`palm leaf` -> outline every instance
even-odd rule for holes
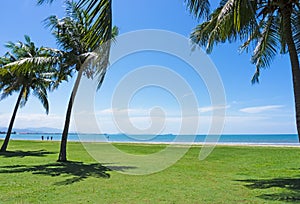
[[[46,114],[50,113],[49,112],[49,105],[47,93],[47,89],[43,86],[39,87],[36,87],[33,91],[33,95],[38,98],[40,102],[41,102],[43,106],[46,111]]]
[[[48,3],[49,4],[53,2],[55,0],[37,0],[37,4],[40,5],[45,4],[43,3]]]
[[[207,18],[209,17],[210,9],[210,4],[208,0],[185,0],[186,4],[187,4],[187,8],[189,8],[190,13],[191,13],[197,18]]]
[[[252,63],[254,63],[258,68],[262,68],[269,67],[271,61],[277,53],[278,46],[279,40],[278,28],[277,25],[278,25],[275,21],[277,20],[274,16],[270,15],[267,22],[266,23],[263,27],[264,28],[258,43],[254,51],[252,58]]]
[[[32,70],[32,67],[37,66],[44,66],[51,65],[55,64],[59,62],[59,59],[55,57],[34,57],[30,58],[24,58],[7,64],[2,68],[11,68],[12,71],[19,71],[25,73],[31,72],[29,71]]]
[[[92,49],[93,50],[95,49],[103,43],[111,40],[112,36],[112,17],[111,0],[80,0],[78,3],[78,7],[81,8],[85,8],[90,17],[88,20],[90,24],[92,24],[91,28],[85,38],[88,43]]]
[[[300,10],[299,6],[298,8],[292,15],[292,21],[293,33],[293,37],[297,51],[298,55],[300,54],[300,15],[299,8]]]
[[[0,99],[1,100],[5,99],[13,93],[11,92],[2,92]]]
[[[20,106],[21,108],[25,106],[27,102],[30,95],[31,90],[30,92],[30,87],[26,86],[28,87],[25,87],[24,92],[22,94],[21,103],[20,101]]]

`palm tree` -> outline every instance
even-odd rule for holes
[[[0,151],[5,152],[7,148],[18,108],[25,106],[26,103],[31,92],[39,99],[48,114],[49,110],[49,105],[47,97],[47,89],[49,89],[53,81],[52,80],[54,76],[54,70],[53,66],[57,60],[57,58],[51,54],[53,54],[50,49],[36,47],[29,37],[25,35],[25,44],[19,41],[18,43],[8,42],[6,47],[12,51],[7,53],[2,57],[0,59],[0,81],[1,100],[11,95],[15,92],[19,93],[13,112],[5,139]]]
[[[99,89],[103,81],[108,63],[110,44],[109,40],[106,43],[107,36],[105,35],[101,37],[102,32],[96,32],[94,29],[94,22],[91,18],[88,12],[78,7],[75,3],[67,1],[66,3],[67,7],[67,17],[60,19],[55,16],[51,16],[45,20],[47,26],[51,28],[59,46],[63,51],[63,61],[60,65],[60,70],[65,74],[67,69],[69,73],[77,72],[77,77],[71,93],[65,118],[64,128],[62,134],[60,150],[58,161],[63,162],[67,161],[67,156],[66,151],[69,128],[73,104],[82,75],[84,74],[89,78],[93,78],[97,75],[99,82]],[[117,28],[111,29],[110,27],[108,35],[111,36],[112,29],[117,34]]]
[[[252,79],[252,84],[257,82],[262,68],[269,67],[272,60],[278,53],[284,54],[289,53],[292,71],[296,116],[296,120],[299,142],[300,140],[300,73],[299,60],[298,56],[300,52],[300,5],[299,0],[221,0],[219,7],[214,10],[209,16],[206,21],[197,26],[191,34],[191,40],[195,43],[201,46],[205,46],[208,53],[212,51],[214,45],[219,43],[232,42],[239,40],[243,42],[240,50],[245,51],[253,50],[251,62],[256,65],[256,71]],[[203,15],[203,2],[209,2],[206,0],[188,0],[191,12],[198,17]]]

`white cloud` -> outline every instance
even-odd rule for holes
[[[274,111],[279,109],[283,107],[282,105],[269,105],[267,106],[261,106],[249,107],[241,109],[240,110],[241,112],[248,113],[259,113],[267,111]]]
[[[227,106],[210,106],[202,107],[198,108],[198,111],[201,113],[211,112],[215,110],[219,110],[226,109],[230,108],[230,105],[225,105]]]
[[[38,127],[50,127],[57,128],[61,129],[63,125],[64,121],[64,116],[57,115],[53,114],[45,115],[47,114],[34,114],[22,113],[18,113],[16,117],[14,125],[15,128],[19,128]],[[11,118],[11,114],[0,114],[0,126],[5,127],[7,127]]]
[[[111,108],[107,108],[109,109],[104,109],[96,112],[96,115],[104,116],[107,115],[111,115],[113,114],[117,116],[127,115],[136,115],[134,116],[141,115],[147,115],[149,114],[149,110],[147,109],[123,109]]]
[[[89,111],[77,113],[73,113],[73,119],[71,123],[71,131],[76,131],[90,133],[97,133],[101,132],[112,133],[116,133],[124,131],[135,133],[142,131],[151,131],[148,133],[158,132],[162,134],[167,133],[178,133],[187,134],[197,132],[205,135],[213,127],[212,122],[216,124],[221,124],[224,118],[220,116],[189,114],[181,117],[181,114],[173,113],[170,115],[150,114],[150,110],[146,109],[132,109],[127,110],[123,109],[116,110],[108,109],[101,110],[93,114],[89,114]],[[295,133],[295,124],[293,115],[275,115],[271,116],[265,115],[254,115],[242,114],[234,115],[228,114],[225,117],[224,133]],[[17,116],[14,127],[16,128],[39,127],[50,127],[62,129],[64,122],[64,114],[60,115],[50,114],[32,114],[20,112]],[[239,110],[248,113],[255,113],[265,111],[277,110],[284,106],[274,105],[272,106],[268,106],[250,107]],[[11,116],[11,114],[0,114],[0,126],[7,127]],[[201,108],[202,113],[214,110],[222,107],[203,107]],[[113,117],[112,112],[117,111],[116,115],[117,119]],[[194,123],[198,124],[198,127],[193,126]],[[129,112],[128,116],[124,113]],[[76,123],[76,129],[74,128]]]
[[[286,133],[295,133],[296,128],[295,126],[294,117],[292,116],[266,116],[253,115],[249,116],[226,116],[226,119],[224,131],[225,134],[230,134],[234,133],[239,134],[243,133],[244,134],[270,134],[277,133],[275,134]]]

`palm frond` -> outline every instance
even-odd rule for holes
[[[27,102],[30,95],[30,91],[31,93],[30,88],[31,87],[25,87],[24,92],[22,94],[21,103],[20,101],[20,106],[21,108],[25,106]]]
[[[47,93],[47,89],[45,87],[41,86],[42,87],[36,87],[33,91],[33,95],[39,99],[39,100],[42,104],[46,112],[47,115],[49,112],[49,105]]]
[[[256,68],[256,71],[253,76],[251,80],[251,82],[252,84],[259,83],[260,69],[258,68]]]
[[[261,37],[261,29],[263,25],[264,24],[265,24],[264,20],[261,20],[257,27],[254,29],[253,29],[248,38],[240,47],[239,49],[241,53],[242,52],[244,51],[248,52],[249,48],[249,46],[253,46],[250,48],[254,48],[254,50],[256,46],[260,37]]]
[[[97,90],[99,90],[104,80],[106,74],[107,68],[109,64],[109,55],[111,46],[111,42],[109,41],[103,44],[102,45],[102,46],[98,48],[97,52],[99,53],[99,56],[95,62],[96,70],[96,74],[98,81]]]
[[[116,42],[116,38],[119,34],[119,28],[117,26],[113,26],[112,31],[112,36],[111,40],[112,42]]]
[[[59,62],[59,59],[55,57],[33,57],[31,58],[25,58],[18,60],[14,62],[9,63],[4,66],[4,68],[10,68],[13,72],[17,71],[23,73],[27,73],[33,71],[32,67],[45,66],[55,64]]]
[[[45,3],[49,4],[53,2],[55,0],[37,0],[37,4],[40,5],[44,4]]]
[[[0,98],[0,100],[4,100],[5,99],[9,96],[12,95],[12,92],[2,92]]]
[[[277,23],[279,39],[280,50],[280,54],[284,54],[288,53],[287,43],[286,40],[285,33],[286,33],[284,29],[284,23],[283,19],[278,12],[276,18]]]
[[[253,53],[252,59],[252,63],[253,63],[257,66],[255,67],[262,68],[269,67],[271,61],[277,53],[278,48],[278,44],[280,40],[280,37],[279,37],[277,24],[273,22],[277,19],[272,15],[270,15],[268,19],[268,20],[263,27],[263,32],[262,32],[256,47]]]
[[[192,42],[197,44],[201,46],[206,46],[206,51],[209,53],[212,49],[212,44],[208,45],[208,42],[210,38],[211,40],[211,35],[216,26],[217,22],[217,19],[220,12],[221,11],[220,8],[213,11],[215,12],[211,14],[210,19],[210,20],[199,25],[195,28],[190,37]],[[215,43],[219,42],[217,41],[219,40],[215,39]]]
[[[28,45],[32,46],[33,45],[29,36],[28,35],[24,35],[25,39],[25,43],[26,41],[28,48],[29,46]]]
[[[77,3],[78,8],[85,8],[90,17],[88,20],[91,25],[92,25],[89,30],[85,38],[90,47],[94,50],[103,43],[112,39],[112,15],[111,0],[81,0]]]
[[[291,20],[292,20],[293,36],[293,37],[295,44],[298,55],[300,54],[300,13],[299,9],[300,9],[299,7],[292,15]]]
[[[255,14],[251,8],[255,6],[248,0],[230,0],[226,1],[221,1],[220,6],[210,15],[209,20],[197,26],[191,35],[192,42],[199,44],[201,46],[205,46],[208,53],[211,53],[214,45],[220,43],[236,41],[239,37],[240,40],[248,39],[252,32],[253,33],[257,26],[255,18]]]
[[[195,17],[199,19],[200,18],[207,18],[209,17],[210,9],[210,4],[209,0],[185,0],[185,2],[190,13],[192,13]]]

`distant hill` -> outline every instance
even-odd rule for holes
[[[13,132],[14,131],[18,133],[61,133],[62,131],[62,130],[55,128],[43,127],[39,127],[41,128],[13,128]],[[6,132],[7,130],[7,128],[5,127],[0,127],[0,132]]]

